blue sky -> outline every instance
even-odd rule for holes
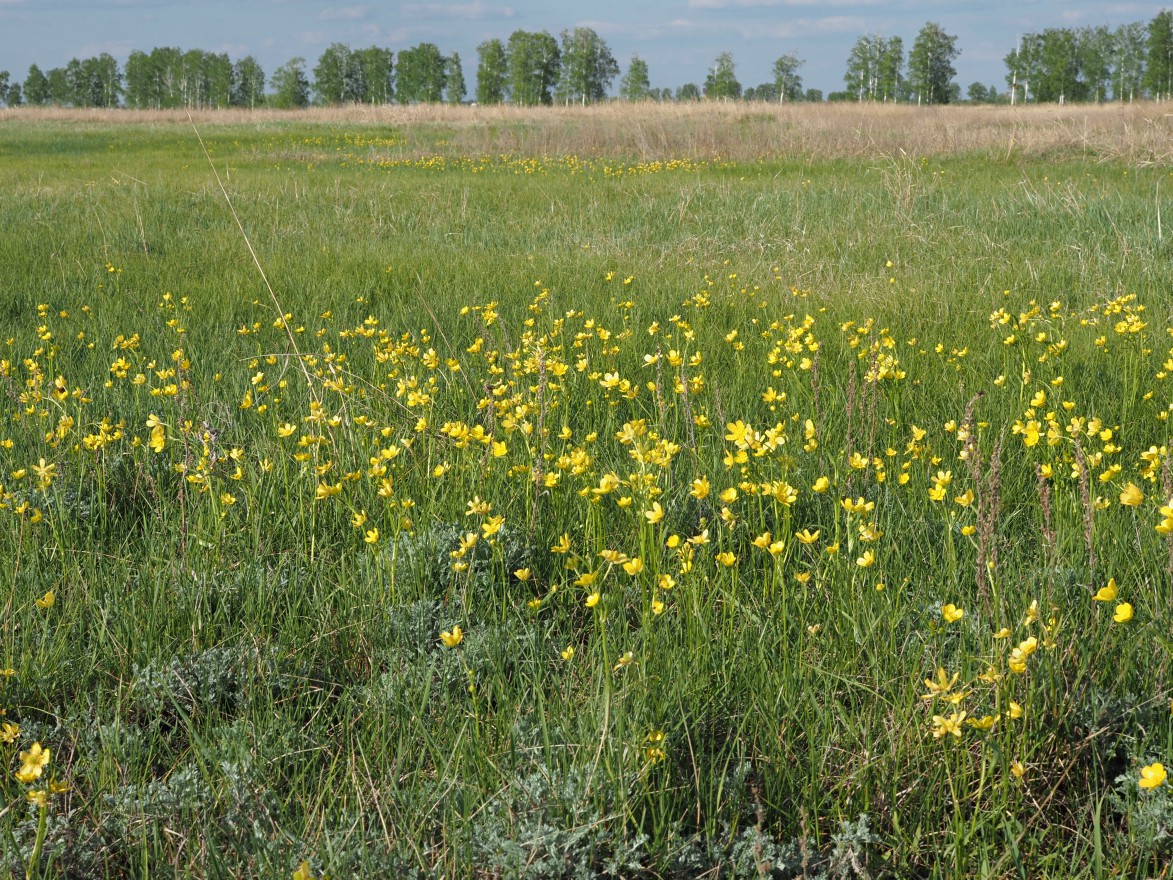
[[[1003,57],[1014,45],[1018,33],[1054,26],[1113,25],[1151,18],[1167,4],[1138,2],[1061,2],[1057,0],[996,0],[989,2],[919,2],[915,0],[639,0],[599,0],[576,4],[527,0],[423,0],[403,3],[307,0],[0,0],[0,66],[22,80],[32,62],[46,69],[105,51],[124,61],[131,50],[166,45],[257,57],[267,74],[296,54],[306,57],[311,68],[323,49],[335,40],[358,48],[376,44],[397,50],[426,41],[436,43],[445,54],[460,52],[471,94],[475,85],[476,45],[488,37],[506,38],[513,30],[547,30],[553,34],[578,25],[593,27],[607,42],[624,71],[633,52],[648,60],[652,85],[676,87],[686,82],[700,83],[718,52],[733,52],[738,79],[747,87],[769,80],[773,59],[792,50],[807,62],[800,71],[805,85],[829,91],[841,89],[846,57],[861,33],[903,36],[907,50],[924,22],[935,20],[957,37],[961,54],[955,65],[963,91],[975,79],[1005,90]]]

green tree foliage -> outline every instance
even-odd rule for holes
[[[957,36],[947,34],[939,24],[930,21],[926,23],[918,34],[908,58],[909,84],[919,104],[948,104],[957,92],[953,82],[956,72],[953,62],[961,52],[956,46]]]
[[[1112,31],[1106,26],[1081,29],[1078,34],[1079,65],[1082,73],[1085,99],[1098,102],[1106,100],[1111,91],[1112,67],[1115,41]]]
[[[509,74],[508,59],[504,43],[499,39],[489,39],[477,46],[478,60],[476,94],[478,104],[493,105],[502,103],[505,99],[509,84]]]
[[[1112,29],[1106,26],[1088,27],[1078,29],[1054,28],[1021,36],[1015,49],[1004,57],[1007,68],[1006,84],[1011,88],[1014,100],[1053,101],[1076,101],[1131,100],[1141,95],[1144,89],[1155,90],[1156,83],[1145,63],[1151,56],[1152,22],[1147,31],[1142,21]]]
[[[123,92],[122,76],[118,63],[108,52],[98,56],[80,60],[72,58],[63,71],[64,83],[57,82],[61,93],[55,97],[59,103],[82,107],[117,107]]]
[[[357,90],[355,100],[370,104],[389,104],[394,98],[394,56],[391,50],[372,45],[366,49],[356,50],[352,53],[352,65],[356,68]]]
[[[872,36],[863,35],[858,38],[849,55],[845,77],[846,91],[858,101],[895,101],[902,97],[904,92],[904,58],[903,41],[899,36],[886,39],[881,35],[877,34]]]
[[[700,87],[694,83],[687,83],[677,88],[676,97],[677,102],[690,101],[699,101],[702,95]]]
[[[1116,100],[1130,102],[1143,96],[1143,84],[1145,79],[1146,31],[1144,23],[1139,21],[1119,26],[1114,33],[1116,60],[1115,70],[1113,75],[1114,93]]]
[[[509,37],[507,52],[510,88],[513,103],[524,106],[552,103],[552,91],[559,78],[561,55],[557,41],[547,32],[532,33],[518,30]]]
[[[1081,101],[1085,99],[1085,89],[1081,74],[1077,40],[1075,32],[1067,27],[1043,30],[1039,54],[1039,70],[1034,83],[1036,100],[1046,102]]]
[[[226,54],[215,54],[197,50],[190,50],[183,54],[182,66],[183,102],[184,106],[194,108],[219,108],[229,106],[231,98],[232,76],[233,69],[231,61]]]
[[[1006,84],[1010,88],[1013,102],[1028,101],[1032,98],[1031,83],[1036,80],[1040,69],[1041,51],[1041,38],[1035,34],[1025,34],[1018,39],[1015,49],[1004,57],[1004,61],[1007,67]]]
[[[49,80],[36,64],[31,64],[24,82],[24,100],[31,105],[44,105],[50,102]]]
[[[127,106],[138,109],[158,109],[166,105],[164,100],[165,90],[163,79],[165,69],[161,63],[162,53],[170,50],[156,49],[149,54],[140,50],[131,51],[125,67],[125,95]],[[174,50],[178,58],[180,50]]]
[[[887,40],[879,59],[879,68],[877,88],[877,99],[886,102],[908,99],[905,72],[905,59],[902,39],[897,35]]]
[[[583,105],[604,100],[611,83],[619,73],[619,67],[606,43],[590,27],[577,27],[572,30],[564,30],[561,34],[561,65],[556,92],[559,101],[563,103],[579,103]]]
[[[285,109],[307,107],[310,102],[311,85],[306,72],[305,59],[299,56],[292,59],[275,70],[269,84],[273,89],[271,103],[275,107]]]
[[[773,66],[774,87],[778,102],[785,102],[801,101],[803,96],[802,78],[798,73],[799,68],[806,62],[795,53],[788,53],[776,59]]]
[[[822,90],[815,88],[808,88],[804,95],[804,101],[812,103],[821,103],[824,99],[824,94]]]
[[[1145,86],[1152,96],[1161,100],[1169,100],[1173,95],[1173,12],[1164,9],[1154,17],[1147,26],[1147,62],[1144,80]]]
[[[250,55],[238,60],[233,66],[232,75],[232,84],[230,102],[233,106],[253,108],[264,101],[265,76],[261,67],[254,57]]]
[[[13,82],[8,85],[3,97],[5,102],[8,107],[16,107],[20,106],[24,103],[23,98],[22,85],[18,82]]]
[[[467,89],[460,56],[455,52],[446,58],[445,83],[445,98],[448,103],[455,104],[462,103],[467,93]]]
[[[316,104],[333,105],[360,101],[362,96],[362,70],[348,45],[336,42],[327,47],[322,54],[313,70],[313,89]]]
[[[871,37],[862,34],[853,46],[848,58],[844,79],[846,91],[860,101],[874,100],[878,90],[879,64],[884,39],[878,35]]]
[[[66,68],[51,68],[47,75],[49,94],[49,103],[58,106],[62,106],[72,102],[72,94]]]
[[[704,89],[704,95],[709,98],[729,100],[741,97],[742,87],[735,75],[735,66],[732,54],[728,52],[723,52],[717,56],[705,80]]]
[[[0,70],[0,99],[3,99],[6,95],[9,87],[10,75],[9,71],[5,70]]]
[[[745,88],[742,94],[742,99],[746,101],[757,101],[771,103],[775,103],[779,102],[779,96],[776,84],[772,82],[767,82],[754,87],[749,87]]]
[[[438,103],[442,101],[446,82],[447,61],[435,44],[428,42],[424,42],[412,48],[400,52],[396,82],[396,98],[400,104],[419,103]]]
[[[638,55],[633,55],[627,71],[621,79],[619,93],[622,100],[629,101],[642,101],[652,98],[648,66],[647,62]]]
[[[135,51],[130,54],[125,69],[125,99],[128,106],[147,109],[224,107],[233,104],[233,96],[236,85],[237,68],[226,54],[217,54],[196,50],[183,51],[175,47],[157,47],[149,53]]]

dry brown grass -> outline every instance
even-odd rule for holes
[[[568,154],[647,160],[680,158],[746,160],[792,156],[844,157],[925,156],[957,153],[985,154],[991,157],[1083,155],[1148,164],[1173,158],[1173,106],[1166,104],[1002,107],[958,106],[924,108],[902,105],[849,104],[787,105],[703,102],[683,104],[610,104],[584,108],[467,107],[442,105],[317,108],[301,111],[233,110],[193,112],[192,117],[199,126],[309,124],[392,127],[408,133],[406,153],[435,152],[437,129],[443,134],[445,153],[475,155],[503,153],[542,156]],[[189,125],[187,111],[84,110],[60,108],[22,108],[0,111],[0,124],[30,122],[92,125],[131,124],[158,126]],[[413,128],[427,135],[418,145],[409,133]]]

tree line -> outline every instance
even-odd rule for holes
[[[285,108],[352,103],[464,103],[469,96],[459,53],[445,54],[432,42],[398,51],[376,46],[356,50],[343,43],[330,44],[311,69],[304,57],[294,57],[267,77],[254,56],[231,60],[226,54],[166,47],[131,52],[123,68],[108,52],[45,71],[33,64],[22,82],[0,69],[0,100],[12,107],[20,104],[155,109],[271,106]],[[1129,101],[1146,96],[1163,100],[1173,97],[1173,12],[1165,10],[1151,19],[1114,27],[1050,28],[1022,35],[1006,57],[1006,89],[974,82],[963,96],[956,78],[957,38],[931,20],[921,28],[906,56],[903,38],[861,34],[848,55],[843,90],[831,92],[826,100],[942,104],[965,100],[978,103]],[[524,106],[593,103],[605,100],[621,70],[606,42],[590,27],[577,27],[560,33],[516,31],[506,40],[491,38],[478,45],[474,100],[481,104],[511,103]],[[722,52],[714,60],[702,84],[687,83],[675,89],[652,87],[647,62],[635,54],[619,81],[618,98],[628,101],[749,100],[780,102],[824,100],[820,89],[804,89],[800,69],[804,62],[795,52],[783,55],[773,63],[772,78],[755,86],[741,86],[732,53]]]

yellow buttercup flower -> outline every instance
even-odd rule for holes
[[[935,679],[931,678],[924,679],[924,682],[930,693],[922,695],[922,699],[930,700],[948,693],[952,687],[959,679],[961,673],[954,673],[950,679],[943,667],[938,667]]]
[[[53,590],[49,590],[40,598],[34,601],[36,606],[41,609],[46,610],[52,607],[55,602],[55,594]]]
[[[942,606],[942,616],[947,623],[952,623],[961,619],[964,615],[964,610],[951,603],[949,603]]]
[[[1120,494],[1119,499],[1122,505],[1133,507],[1139,506],[1143,501],[1145,496],[1141,489],[1131,482],[1129,482]]]
[[[1113,616],[1113,620],[1118,623],[1127,623],[1133,618],[1134,614],[1133,606],[1128,601],[1117,605]]]
[[[1110,578],[1106,586],[1100,588],[1092,597],[1094,601],[1099,601],[1103,602],[1114,601],[1117,597],[1118,593],[1118,589],[1114,578]]]
[[[1154,789],[1161,785],[1166,780],[1167,774],[1165,769],[1162,763],[1157,762],[1150,765],[1143,767],[1140,772],[1139,786],[1143,789],[1150,790]]]
[[[949,717],[934,715],[932,719],[932,729],[933,737],[938,739],[950,734],[958,738],[963,734],[961,726],[968,714],[965,710],[954,713]]]
[[[634,577],[641,573],[644,568],[644,564],[641,558],[635,557],[622,564],[622,566],[625,572],[630,576]]]
[[[50,761],[51,751],[43,748],[39,742],[35,742],[27,751],[20,752],[19,756],[23,766],[15,775],[17,780],[22,783],[28,784],[39,778]]]
[[[460,626],[456,625],[449,631],[445,631],[441,633],[440,638],[444,645],[448,647],[455,647],[463,641],[464,634]]]

